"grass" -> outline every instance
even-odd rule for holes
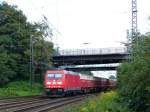
[[[4,88],[0,88],[0,97],[4,97],[19,96],[24,96],[37,95],[41,93],[43,89],[42,87],[43,87],[42,85],[37,83],[33,85],[32,90],[31,92],[31,90],[29,82],[25,81],[14,81],[16,82],[11,82],[3,87]]]
[[[117,100],[118,96],[117,98],[117,93],[115,92],[108,92],[106,93],[102,93],[99,95],[95,97],[91,97],[82,102],[80,105],[76,106],[69,107],[63,111],[67,112],[132,112],[127,108],[128,107],[118,102]]]

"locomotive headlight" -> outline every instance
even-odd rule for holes
[[[48,83],[48,85],[52,83],[50,82],[46,82],[47,85]]]
[[[62,82],[57,82],[57,84],[62,84]]]

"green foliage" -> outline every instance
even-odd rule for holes
[[[117,95],[115,92],[109,92],[107,93],[101,93],[99,96],[91,97],[86,100],[80,105],[76,107],[72,107],[65,110],[65,112],[132,112],[127,108],[128,107],[118,102],[117,101],[118,96]]]
[[[16,64],[10,56],[5,53],[0,53],[0,83],[3,84],[6,82],[7,82],[16,75],[15,68],[15,66],[14,67],[14,71],[12,70],[11,65],[14,64],[14,65]]]
[[[43,86],[42,85],[37,83],[33,85],[35,86],[32,87],[32,91],[31,93],[30,86],[29,82],[23,81],[14,81],[16,82],[12,82],[6,85],[2,88],[0,88],[0,97],[16,96],[25,96],[36,95],[40,94],[43,90]]]
[[[31,23],[27,22],[27,18],[26,17],[23,13],[22,11],[18,10],[16,6],[11,6],[4,2],[0,4],[0,55],[0,86],[1,86],[14,79],[28,79],[29,77],[29,72],[30,54],[31,56],[30,49],[30,37],[34,38],[33,39],[34,53],[34,68],[35,74],[42,74],[42,73],[45,69],[45,65],[51,65],[51,59],[53,51],[53,44],[50,42],[45,41],[45,37],[47,36],[47,31],[46,33],[47,28],[46,24],[42,23],[44,22],[38,23]]]
[[[140,42],[135,41],[133,44],[133,50],[131,56],[132,56],[132,60],[130,62],[126,62],[121,65],[118,69],[118,90],[121,100],[127,104],[128,104],[129,107],[135,111],[140,112],[149,112],[150,110],[150,36],[142,36],[139,38],[142,38]]]

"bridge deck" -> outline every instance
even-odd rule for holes
[[[95,48],[91,49],[93,48],[87,49],[69,49],[59,50],[58,53],[55,54],[55,56],[72,56],[73,54],[73,56],[77,55],[75,56],[82,55],[94,55],[98,54],[96,55],[105,54],[122,54],[127,53],[127,48],[123,47],[119,47],[121,48],[99,48],[93,49]]]
[[[103,48],[101,49],[83,49],[67,50],[60,50],[58,54],[57,52],[57,55],[53,56],[53,59],[54,65],[58,66],[65,65],[80,65],[97,64],[102,64],[115,63],[119,63],[123,60],[124,60],[128,59],[128,55],[127,50],[126,48]]]

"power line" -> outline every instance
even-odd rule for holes
[[[58,29],[54,27],[54,26],[48,19],[42,11],[44,9],[41,10],[35,6],[35,5],[32,0],[30,0],[30,1],[34,8],[39,14],[40,12],[41,17],[43,17],[43,20],[46,24],[47,22],[48,27],[50,28],[60,35],[62,34],[58,31]]]

